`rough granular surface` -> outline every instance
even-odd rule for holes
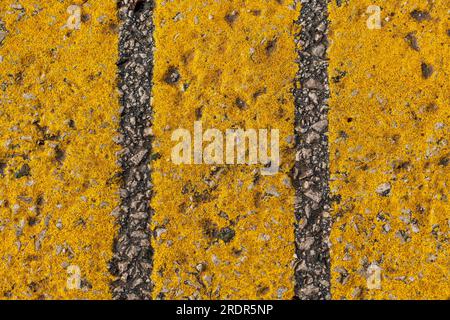
[[[151,234],[149,225],[152,212],[150,206],[150,199],[152,192],[149,163],[151,151],[151,141],[149,131],[151,125],[152,113],[150,106],[150,101],[153,45],[152,36],[153,25],[152,20],[152,13],[153,5],[152,1],[132,1],[125,0],[118,3],[119,17],[121,22],[120,27],[119,58],[118,62],[121,111],[119,134],[116,138],[116,142],[121,143],[122,149],[118,154],[122,170],[121,177],[122,182],[120,191],[121,205],[115,209],[114,214],[117,218],[120,228],[114,244],[114,257],[110,265],[110,271],[116,278],[112,285],[114,299],[126,299],[130,300],[150,298],[152,261]]]
[[[449,112],[450,94],[448,88],[450,66],[448,1],[361,1],[333,1],[330,5],[330,84],[331,88],[330,125],[331,189],[334,201],[332,237],[332,294],[334,299],[444,299],[450,296],[449,275],[449,228],[450,208],[448,200],[449,168]],[[367,21],[376,11],[367,12],[368,5],[378,5],[381,12],[379,28],[369,29]]]
[[[200,1],[146,0],[0,0],[0,299],[323,299],[449,299],[449,251],[450,208],[448,199],[449,171],[450,39],[449,2],[444,0],[204,0]]]
[[[116,93],[116,64],[118,53],[115,6],[112,1],[49,1],[25,1],[1,0],[0,5],[0,130],[0,299],[67,299],[80,298],[97,299],[110,298],[108,263],[112,255],[112,236],[116,231],[114,220],[110,213],[118,204],[118,185],[114,176],[118,172],[114,154],[118,149],[112,139],[118,125],[118,97]],[[82,22],[79,29],[70,29],[68,7],[73,4],[79,5],[82,16]]]
[[[155,283],[153,297],[160,299],[289,299],[293,297],[294,223],[294,191],[289,176],[295,155],[293,148],[294,119],[293,82],[297,69],[294,36],[296,28],[293,22],[298,16],[298,10],[287,2],[231,1],[175,2],[157,1],[155,15],[155,62],[153,96],[153,106],[155,113],[153,132],[155,137],[153,163],[154,196],[152,206],[155,212],[152,222],[155,254],[152,279]],[[258,129],[279,129],[281,166],[279,174],[263,176],[259,165],[175,165],[171,160],[171,148],[177,143],[171,141],[172,132],[179,127],[192,132],[195,120],[201,121],[204,129],[215,128],[225,132],[226,128]]]
[[[328,25],[326,0],[303,1],[298,21],[301,31],[295,38],[298,44],[299,64],[299,70],[297,75],[296,88],[294,92],[296,113],[295,123],[296,141],[296,162],[292,173],[292,177],[296,191],[295,213],[297,220],[295,231],[296,243],[296,262],[294,268],[296,283],[295,289],[297,298],[304,300],[315,299],[330,299],[330,274],[329,235],[331,227],[329,192],[328,182],[329,178],[328,139],[328,109],[327,100],[329,96],[328,77],[327,69],[328,65],[326,52],[328,44],[327,37],[327,29]]]

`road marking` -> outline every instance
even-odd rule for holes
[[[325,5],[325,1],[304,1],[302,12],[285,1],[260,2],[207,0],[200,3],[157,1],[155,21],[155,49],[152,41],[152,1],[124,0],[118,10],[125,23],[119,36],[116,2],[95,0],[63,3],[55,0],[40,4],[3,0],[0,9],[0,299],[291,299],[372,299],[447,299],[450,295],[448,273],[450,208],[448,203],[449,165],[449,39],[448,4],[431,2],[387,0],[331,1],[328,8],[331,27],[329,35],[330,129],[330,179],[333,225],[329,247],[327,121],[326,43],[320,39],[327,31],[325,7],[313,22],[310,8]],[[242,128],[249,136],[279,128],[281,165],[278,175],[265,175],[262,164],[206,164],[212,159],[199,154],[198,136],[193,134],[201,124],[204,141],[210,128],[227,142],[227,129]],[[179,128],[187,129],[192,139],[191,165],[174,163],[172,133]],[[154,88],[150,89],[153,49],[155,53]],[[257,163],[259,158],[249,148],[249,159]],[[314,31],[314,41],[304,41]],[[119,98],[117,87],[125,94]],[[296,63],[300,51],[300,69]]]
[[[448,244],[450,209],[448,199],[449,169],[449,97],[448,84],[450,65],[448,7],[443,0],[426,4],[422,1],[361,1],[333,1],[330,5],[331,30],[330,35],[330,81],[332,98],[330,104],[331,187],[336,202],[333,215],[334,223],[332,233],[332,294],[334,299],[447,299],[450,295],[448,274],[449,248]],[[366,21],[371,17],[366,8],[377,5],[381,7],[381,29],[368,29]]]
[[[283,1],[260,2],[236,1],[171,2],[157,1],[155,16],[155,66],[153,95],[155,150],[153,167],[154,195],[152,206],[155,211],[152,223],[155,237],[154,273],[152,277],[155,284],[153,294],[154,298],[177,299],[187,298],[220,299],[290,298],[294,295],[292,266],[294,251],[294,191],[287,176],[293,164],[294,103],[291,90],[296,71],[294,35],[296,31],[293,23],[299,11]],[[201,120],[204,129],[216,128],[224,132],[228,128],[279,129],[282,164],[278,175],[264,176],[259,174],[260,165],[176,165],[171,162],[171,149],[176,143],[171,141],[172,132],[180,127],[192,131],[196,120]]]
[[[82,298],[95,299],[110,298],[107,264],[111,257],[112,237],[115,233],[114,220],[110,213],[118,203],[117,186],[113,175],[118,171],[114,161],[117,148],[112,140],[117,126],[118,104],[116,89],[117,34],[112,27],[117,24],[114,1],[94,0],[82,5],[81,1],[72,1],[82,7],[82,22],[79,30],[69,30],[65,25],[68,19],[67,4],[59,1],[23,1],[1,0],[0,5],[0,18],[7,32],[0,46],[0,168],[0,299],[67,299]]]

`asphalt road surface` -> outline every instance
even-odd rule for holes
[[[0,5],[0,299],[449,299],[449,239],[450,219],[449,190],[450,42],[449,3],[443,0],[289,0],[207,0],[203,1],[99,0],[1,0]]]

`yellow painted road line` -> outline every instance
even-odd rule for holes
[[[179,1],[173,2],[157,1],[155,15],[155,62],[153,96],[154,120],[154,147],[153,178],[155,194],[151,205],[155,212],[152,221],[155,238],[153,246],[155,250],[153,276],[155,298],[176,299],[188,298],[219,299],[291,298],[293,294],[293,277],[292,264],[294,252],[293,211],[294,192],[287,175],[293,163],[292,140],[294,117],[294,107],[291,89],[297,68],[295,64],[294,23],[299,12],[287,1]],[[280,130],[280,151],[282,163],[279,174],[271,176],[259,175],[260,165],[236,165],[174,164],[171,160],[172,148],[178,143],[170,141],[173,131],[179,128],[187,129],[193,134],[195,120],[201,121],[204,129],[216,128],[223,132],[230,128]]]
[[[115,155],[117,148],[112,140],[117,126],[118,100],[116,93],[116,64],[117,56],[116,10],[114,1],[24,1],[2,0],[0,4],[0,17],[8,33],[0,46],[0,166],[0,299],[30,299],[109,298],[109,283],[111,279],[106,265],[111,257],[113,236],[115,232],[114,218],[109,214],[118,203],[117,184],[113,178],[116,172]],[[76,24],[81,17],[81,26]]]
[[[447,1],[351,0],[330,3],[330,81],[332,98],[330,104],[331,187],[336,201],[332,234],[332,294],[334,299],[350,298],[405,299],[448,299],[450,295],[449,268],[449,228],[450,208],[448,200],[449,172],[449,112],[450,94],[448,88],[450,69],[449,21],[448,16],[449,6]],[[381,25],[376,24],[378,9],[381,15]]]

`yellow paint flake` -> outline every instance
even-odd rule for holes
[[[293,203],[294,193],[287,174],[293,163],[292,141],[294,118],[294,104],[291,90],[297,67],[295,63],[294,23],[299,12],[286,1],[157,1],[155,16],[155,62],[153,95],[155,160],[152,165],[155,196],[152,201],[152,207],[155,211],[152,221],[155,237],[153,244],[155,250],[153,277],[155,298],[176,299],[266,299],[289,298],[293,297],[294,213]],[[176,165],[171,162],[171,152],[176,143],[171,141],[172,132],[181,127],[193,133],[195,120],[202,121],[203,129],[217,128],[223,132],[230,128],[280,130],[280,151],[282,163],[279,174],[271,176],[258,176],[260,165]]]
[[[117,27],[115,2],[99,0],[47,1],[24,1],[2,0],[0,4],[0,18],[7,30],[6,37],[0,45],[0,270],[0,299],[41,299],[110,298],[109,287],[110,277],[106,265],[112,255],[112,243],[115,232],[114,218],[109,214],[118,203],[115,158],[116,147],[112,141],[117,125],[118,98],[116,93]],[[79,30],[72,30],[65,26],[70,16],[67,10],[70,5],[80,5],[82,22]]]
[[[448,237],[450,212],[449,199],[449,136],[450,95],[448,84],[450,65],[449,7],[447,1],[349,0],[338,6],[334,0],[330,6],[330,80],[332,95],[330,106],[330,126],[331,188],[336,200],[332,233],[332,294],[334,299],[448,299],[450,295],[449,269],[450,265]],[[381,29],[368,29],[367,19],[375,19],[373,7],[368,14],[366,9],[372,5],[381,8]]]

